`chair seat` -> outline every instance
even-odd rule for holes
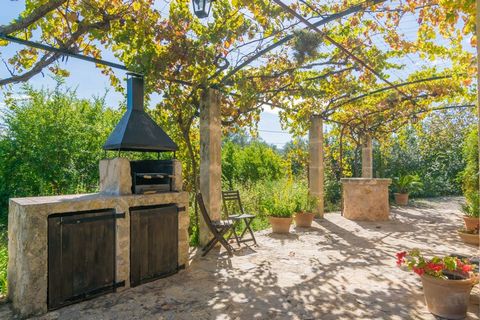
[[[239,215],[233,215],[229,216],[230,219],[239,220],[244,219],[255,218],[255,215],[249,214],[241,214]]]
[[[233,225],[234,223],[234,221],[230,219],[226,220],[214,221],[212,221],[212,225],[213,225],[217,227],[229,227]]]

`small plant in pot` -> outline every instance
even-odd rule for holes
[[[295,225],[298,227],[311,227],[314,217],[314,212],[317,210],[318,200],[317,198],[312,196],[307,193],[298,195],[295,200],[295,216],[294,214]]]
[[[273,194],[263,200],[262,207],[264,212],[268,217],[269,221],[272,226],[272,231],[275,233],[289,233],[294,209],[294,203],[291,195],[290,188],[286,188],[282,190],[273,190]]]
[[[472,230],[462,229],[458,230],[458,233],[460,237],[464,243],[470,244],[478,246],[480,245],[479,230],[478,226],[477,228],[476,228]]]
[[[416,175],[406,175],[393,178],[393,187],[396,192],[394,193],[395,201],[398,205],[408,205],[409,195],[410,193],[422,191],[423,185],[419,176],[415,174]]]
[[[467,260],[460,260],[459,258],[450,256],[442,257],[434,257],[430,259],[425,259],[417,248],[408,252],[405,251],[397,253],[397,266],[405,265],[421,277],[424,293],[426,303],[429,311],[436,316],[449,319],[462,319],[466,317],[467,310],[470,298],[470,292],[473,287],[478,281],[478,275],[473,274],[474,266]]]
[[[464,214],[463,218],[465,225],[465,231],[473,231],[477,230],[478,235],[478,230],[480,226],[480,201],[478,192],[471,192],[465,194],[466,200],[466,204],[462,205],[462,210]]]

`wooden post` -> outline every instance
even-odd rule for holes
[[[220,96],[217,90],[209,88],[204,91],[200,104],[200,191],[203,197],[207,211],[212,220],[219,220],[221,215],[221,131]],[[199,228],[200,236],[200,244],[205,246],[211,236],[207,226],[202,218],[200,218]]]
[[[311,196],[317,197],[318,203],[316,215],[319,217],[323,218],[324,214],[324,177],[323,132],[323,121],[321,117],[317,115],[311,116],[311,124],[309,134],[309,192]]]

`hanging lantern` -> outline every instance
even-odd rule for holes
[[[211,7],[211,0],[192,0],[193,8],[195,15],[199,18],[205,18],[209,15]]]
[[[414,115],[411,117],[411,120],[412,124],[417,124],[419,121],[419,119],[417,115],[416,114],[412,114]]]

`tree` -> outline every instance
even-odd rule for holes
[[[14,36],[27,40],[33,40],[38,39],[47,44],[71,53],[80,53],[97,58],[101,58],[103,46],[108,40],[111,32],[118,25],[136,19],[137,16],[151,14],[150,6],[152,6],[154,1],[146,0],[130,0],[126,1],[118,0],[111,1],[105,0],[54,0],[50,1],[39,0],[35,1],[26,1],[25,11],[16,19],[7,25],[0,26],[0,34]],[[63,55],[57,52],[42,52],[38,49],[27,47],[19,51],[5,63],[11,76],[0,80],[0,86],[25,81],[47,68],[54,74],[65,76],[69,74],[67,70],[61,69],[57,63]],[[6,46],[8,41],[0,40],[0,46]],[[110,73],[109,69],[104,68],[104,73]],[[117,82],[112,75],[112,81]]]
[[[226,140],[224,144],[222,152],[222,176],[230,189],[239,183],[245,185],[253,184],[259,181],[266,180],[277,180],[284,176],[287,168],[285,161],[279,153],[270,146],[263,142],[254,140],[243,147],[232,141]]]
[[[0,211],[0,215],[4,220],[9,197],[62,194],[67,193],[92,192],[98,190],[98,161],[104,157],[101,147],[120,117],[120,113],[105,108],[103,98],[97,98],[92,101],[77,98],[75,92],[59,85],[55,90],[35,90],[28,86],[24,86],[23,93],[28,98],[24,100],[6,99],[7,109],[3,120],[6,129],[0,136]]]

